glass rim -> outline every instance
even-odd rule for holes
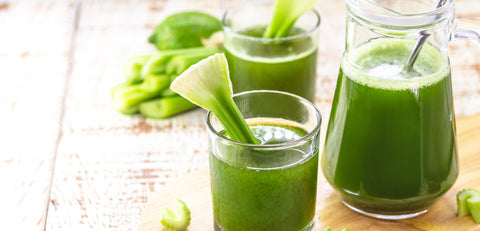
[[[238,5],[231,8],[226,11],[225,12],[222,17],[222,24],[224,33],[231,33],[236,36],[254,41],[271,42],[279,42],[293,40],[298,38],[302,38],[314,33],[319,29],[321,23],[321,19],[320,15],[317,10],[313,9],[307,12],[312,12],[316,19],[315,25],[311,28],[299,34],[284,37],[280,38],[270,38],[256,37],[243,34],[238,32],[234,30],[229,26],[227,25],[226,20],[227,22],[227,17],[236,11],[245,7],[269,3],[273,3],[273,0],[265,0],[263,1],[256,1]]]
[[[304,136],[296,140],[291,141],[277,144],[253,144],[236,141],[222,135],[213,127],[211,121],[211,117],[215,115],[210,111],[207,112],[206,118],[207,130],[223,141],[230,143],[247,147],[268,150],[272,149],[272,150],[281,148],[282,149],[294,146],[303,141],[309,140],[318,134],[321,127],[322,115],[318,109],[313,103],[306,99],[297,95],[290,93],[281,91],[271,90],[253,90],[251,91],[246,91],[237,93],[233,95],[233,98],[244,95],[256,93],[271,93],[284,95],[292,97],[297,99],[297,101],[303,104],[308,107],[312,108],[316,117],[315,127]]]
[[[372,0],[345,0],[347,10],[347,14],[350,14],[357,18],[361,19],[368,24],[371,24],[385,26],[392,26],[399,29],[412,29],[410,28],[422,29],[425,27],[430,27],[449,18],[452,12],[454,16],[454,0],[444,0],[442,5],[438,8],[436,7],[428,11],[416,13],[402,13],[379,4]],[[379,12],[363,7],[359,3],[360,1],[364,2],[383,11],[384,12]]]

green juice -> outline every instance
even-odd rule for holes
[[[401,69],[415,42],[396,39],[377,39],[363,45],[343,58],[328,127],[324,153],[322,157],[322,169],[326,178],[340,194],[344,202],[358,210],[374,214],[411,214],[425,210],[451,187],[457,178],[457,161],[455,139],[455,120],[453,110],[451,80],[448,59],[441,55],[440,51],[429,44],[424,45],[414,67],[418,77],[410,77],[402,74]]]
[[[253,90],[275,90],[289,92],[303,97],[311,101],[314,101],[316,74],[317,46],[310,37],[299,37],[299,38],[286,41],[274,41],[266,42],[262,40],[251,40],[243,38],[237,39],[226,39],[225,46],[225,52],[228,62],[231,80],[234,92],[239,92]],[[254,38],[261,38],[263,34],[264,28],[254,28],[241,33]],[[304,32],[294,28],[288,36],[295,36]]]
[[[276,150],[269,152],[257,152],[253,149],[249,152],[238,150],[233,146],[219,147],[221,157],[210,153],[210,164],[211,186],[214,209],[215,230],[241,231],[272,230],[280,231],[285,230],[291,231],[300,230],[312,224],[315,212],[318,160],[318,150],[314,150],[310,153],[303,153],[300,149],[290,150]],[[308,133],[302,128],[286,124],[270,123],[250,123],[252,131],[259,139],[263,145],[285,143],[297,140]],[[258,168],[245,166],[259,166]]]

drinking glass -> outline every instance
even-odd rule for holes
[[[228,138],[215,116],[210,111],[207,115],[207,126],[209,141],[209,155],[211,190],[213,202],[214,226],[216,230],[235,231],[278,230],[313,230],[315,213],[318,163],[319,134],[321,119],[321,115],[314,105],[307,100],[290,93],[276,91],[260,90],[239,93],[234,96],[235,101],[260,144],[251,144],[238,142]]]
[[[424,213],[435,201],[452,187],[458,175],[455,117],[453,107],[450,67],[448,56],[448,42],[453,38],[463,38],[472,39],[480,44],[480,38],[475,31],[466,29],[458,30],[455,26],[472,27],[455,16],[453,0],[447,0],[440,2],[428,0],[346,0],[347,17],[346,32],[346,44],[338,78],[327,133],[322,161],[322,169],[326,178],[340,196],[344,204],[356,211],[369,216],[387,219],[400,219],[412,217]],[[414,46],[421,39],[426,39],[413,66],[413,70],[406,70],[404,66]]]
[[[223,16],[224,36],[224,45],[234,92],[239,92],[253,90],[276,90],[288,92],[301,96],[313,102],[315,96],[317,52],[320,17],[317,11],[313,10],[306,13],[297,20],[289,35],[285,37],[276,39],[262,38],[263,32],[272,19],[274,1],[264,1],[245,4],[228,10]]]

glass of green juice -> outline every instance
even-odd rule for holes
[[[455,25],[460,23],[455,16],[453,0],[446,0],[440,7],[435,8],[437,1],[417,0],[407,0],[395,1],[346,0],[347,12],[346,49],[343,56],[331,111],[322,160],[322,170],[327,180],[335,189],[345,205],[362,214],[383,219],[402,219],[412,217],[426,212],[433,203],[450,189],[456,180],[458,172],[456,136],[450,66],[448,56],[448,43],[451,38],[473,37],[474,32],[466,30],[455,30]],[[411,71],[405,71],[404,66],[417,41],[425,36],[426,40],[421,49]]]
[[[313,10],[302,15],[297,21],[287,37],[272,39],[262,38],[264,31],[272,18],[274,1],[265,1],[245,4],[228,10],[223,16],[224,36],[224,46],[234,93],[253,90],[276,90],[288,92],[301,96],[313,102],[315,96],[317,51],[320,17],[317,11]]]
[[[207,126],[209,141],[209,156],[211,188],[213,203],[214,224],[215,230],[229,231],[242,231],[271,230],[282,231],[313,230],[315,216],[319,142],[321,115],[314,105],[305,99],[290,93],[266,90],[257,90],[235,94],[234,99],[256,138],[260,141],[260,144],[250,144],[237,142],[226,137],[223,128],[213,114],[209,112],[207,116]]]

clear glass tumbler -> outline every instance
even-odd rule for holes
[[[317,52],[320,17],[318,13],[314,10],[307,12],[299,18],[288,36],[276,39],[262,38],[263,33],[272,18],[274,7],[274,1],[264,1],[245,4],[228,10],[223,17],[225,51],[229,66],[234,92],[254,90],[276,90],[288,92],[301,96],[313,102],[315,96]]]
[[[238,230],[244,231],[267,230],[312,230],[314,225],[318,164],[319,135],[321,119],[320,113],[312,103],[305,99],[289,93],[274,91],[261,90],[240,93],[233,96],[235,101],[260,144],[250,144],[238,142],[230,139],[224,135],[223,128],[213,114],[209,112],[207,116],[207,127],[209,139],[210,173],[215,230],[233,231]]]

